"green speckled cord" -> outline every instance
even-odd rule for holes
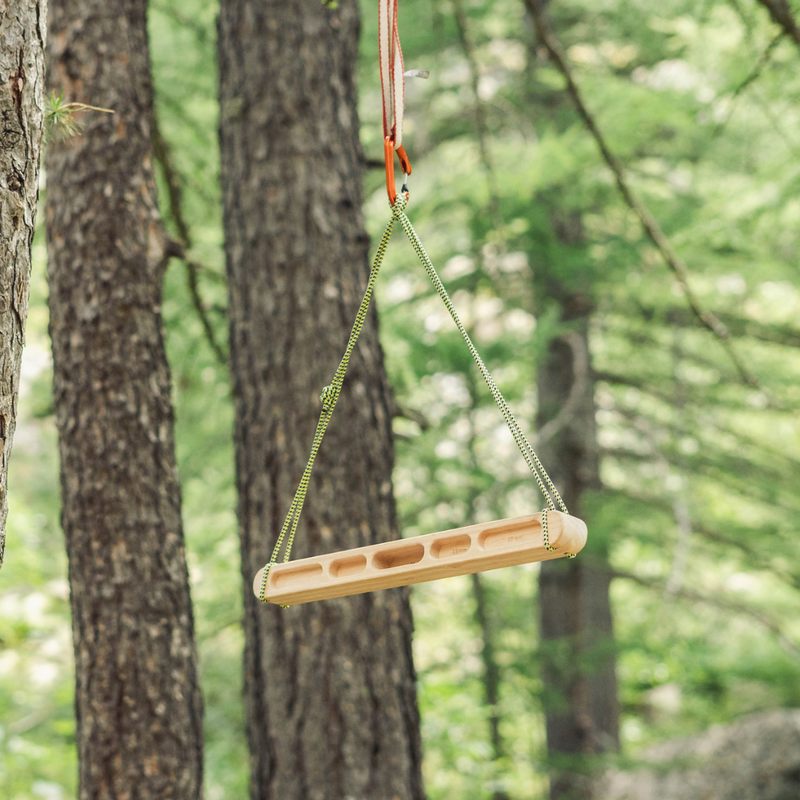
[[[265,592],[269,570],[278,560],[282,546],[286,542],[283,561],[288,563],[311,476],[316,456],[340,395],[350,358],[364,324],[378,274],[396,221],[400,222],[425,270],[467,345],[546,502],[542,517],[543,539],[547,550],[555,550],[549,543],[547,512],[558,508],[568,514],[567,507],[530,444],[520,429],[514,416],[473,344],[454,307],[451,300],[432,263],[405,213],[409,195],[404,191],[398,196],[392,209],[392,216],[380,240],[370,272],[367,287],[350,334],[345,352],[331,382],[321,393],[322,410],[312,444],[310,456],[269,561],[265,566],[260,589],[260,600],[266,603]]]

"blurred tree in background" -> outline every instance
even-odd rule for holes
[[[289,618],[281,607],[260,602],[253,594],[253,575],[270,560],[307,462],[321,408],[320,391],[332,381],[369,280],[368,241],[362,209],[363,155],[359,140],[356,78],[360,11],[357,0],[341,0],[334,8],[319,4],[288,4],[281,0],[222,0],[219,21],[221,179],[230,299],[231,367],[234,390],[236,466],[245,616],[245,689],[252,800],[423,799],[421,741],[412,650],[412,621],[408,588],[302,605]],[[365,319],[335,414],[316,460],[292,557],[301,557],[396,539],[399,533],[392,484],[392,401],[373,306]]]
[[[800,18],[798,3],[682,2],[552,0],[546,12],[584,104],[638,203],[645,207],[686,269],[696,302],[723,322],[745,377],[721,340],[699,322],[666,261],[621,189],[522,0],[402,2],[399,19],[407,68],[431,69],[430,80],[408,79],[406,139],[414,167],[409,214],[513,410],[546,440],[562,410],[543,408],[541,380],[555,351],[571,385],[584,365],[594,390],[597,474],[586,479],[579,506],[590,527],[590,544],[574,563],[608,574],[614,647],[540,646],[538,566],[523,567],[420,586],[412,591],[426,790],[430,797],[541,799],[566,764],[546,752],[545,709],[559,709],[564,693],[543,681],[545,663],[592,676],[613,654],[619,688],[621,765],[637,759],[646,745],[756,711],[800,705],[800,580],[797,526],[800,443],[800,291],[798,287],[800,50],[790,31],[774,19]],[[152,0],[149,22],[161,147],[157,173],[165,215],[186,248],[186,262],[172,261],[166,276],[164,309],[177,415],[177,445],[206,713],[206,793],[211,799],[246,796],[249,776],[241,696],[242,606],[235,514],[230,387],[208,335],[223,349],[226,299],[216,137],[215,5],[197,0]],[[58,510],[42,245],[36,244],[19,426],[10,479],[9,549],[0,587],[0,784],[4,796],[58,798],[74,795],[75,767],[69,617]],[[432,292],[410,246],[393,241],[379,287],[382,341],[397,404],[395,485],[404,536],[539,509],[540,499],[439,298]],[[376,7],[363,1],[358,103],[367,165],[382,161]],[[381,167],[366,174],[365,211],[373,242],[388,219]],[[594,752],[566,767],[573,774],[600,768],[617,756]],[[545,445],[558,474],[565,424]],[[564,296],[584,298],[583,319],[563,314]],[[582,359],[576,336],[589,345]]]

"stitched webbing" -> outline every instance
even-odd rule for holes
[[[409,195],[404,192],[398,195],[392,210],[392,216],[380,240],[370,271],[366,290],[358,310],[345,351],[331,382],[321,393],[322,410],[312,444],[310,456],[269,561],[264,570],[259,597],[263,603],[270,567],[278,561],[282,545],[286,542],[283,561],[288,563],[311,476],[316,456],[340,395],[350,358],[364,324],[378,274],[396,221],[400,222],[425,270],[467,345],[525,461],[532,473],[546,504],[542,517],[544,545],[550,551],[555,549],[549,543],[547,512],[559,508],[567,514],[567,508],[556,488],[524,434],[472,342],[452,303],[449,296],[424,248],[405,213]]]

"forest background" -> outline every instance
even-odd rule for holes
[[[609,563],[620,700],[622,763],[629,763],[648,744],[761,710],[800,706],[800,542],[797,536],[800,474],[800,275],[800,35],[776,25],[758,2],[557,2],[549,10],[587,108],[625,172],[628,189],[646,206],[686,265],[697,301],[726,324],[735,353],[696,321],[662,254],[646,235],[565,88],[564,75],[542,49],[522,1],[403,1],[399,18],[407,68],[430,69],[429,80],[408,80],[406,136],[414,166],[409,214],[502,389],[529,431],[536,421],[536,370],[563,323],[534,278],[543,261],[559,281],[592,297],[589,337],[602,480],[586,502],[591,558],[601,554]],[[166,276],[164,311],[172,373],[185,527],[205,700],[206,790],[209,799],[246,797],[249,777],[241,692],[241,580],[236,530],[230,387],[224,360],[226,294],[219,187],[215,4],[204,0],[152,0],[149,21],[157,114],[160,201],[174,231],[191,244],[192,267],[173,259]],[[0,792],[3,797],[56,799],[75,795],[73,675],[66,562],[60,528],[57,447],[52,401],[44,238],[41,230],[34,247],[34,272],[17,433],[10,472],[8,543],[0,584]],[[415,587],[412,597],[427,790],[431,798],[489,798],[499,789],[516,800],[545,797],[546,770],[536,565],[484,575],[484,620],[468,578]],[[479,384],[469,356],[406,243],[396,237],[378,287],[381,333],[397,403],[395,487],[405,536],[538,509],[539,500],[488,393]],[[365,212],[374,242],[386,221],[374,3],[364,2],[359,86],[362,142],[368,162]],[[487,637],[500,691],[496,705],[486,703]],[[502,745],[499,759],[492,736],[494,718]]]

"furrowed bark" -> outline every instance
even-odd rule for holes
[[[44,114],[44,52],[46,5],[45,0],[9,0],[0,16],[0,568],[3,562],[6,534],[8,468],[16,422],[21,360],[28,307],[31,267],[31,249],[35,226]]]
[[[219,20],[222,185],[230,298],[231,354],[236,416],[235,435],[246,637],[245,690],[251,762],[251,795],[254,800],[422,799],[420,736],[411,648],[412,622],[406,589],[310,604],[287,610],[260,604],[251,589],[254,574],[268,559],[306,462],[320,410],[320,393],[333,377],[366,284],[368,243],[361,211],[363,155],[359,146],[355,80],[359,23],[356,0],[341,0],[335,9],[314,0],[223,0]],[[294,551],[298,557],[392,539],[398,535],[392,488],[391,402],[373,307],[352,360],[344,389],[317,461]]]
[[[68,553],[76,671],[76,704],[80,799],[192,800],[202,796],[202,710],[174,448],[170,383],[160,305],[168,245],[156,204],[151,138],[152,98],[144,0],[58,0],[52,4],[48,80],[50,89],[65,99],[114,109],[114,114],[87,112],[81,115],[82,130],[68,140],[55,141],[48,149],[48,231],[51,332],[54,361],[54,395],[61,454],[62,520]]]

